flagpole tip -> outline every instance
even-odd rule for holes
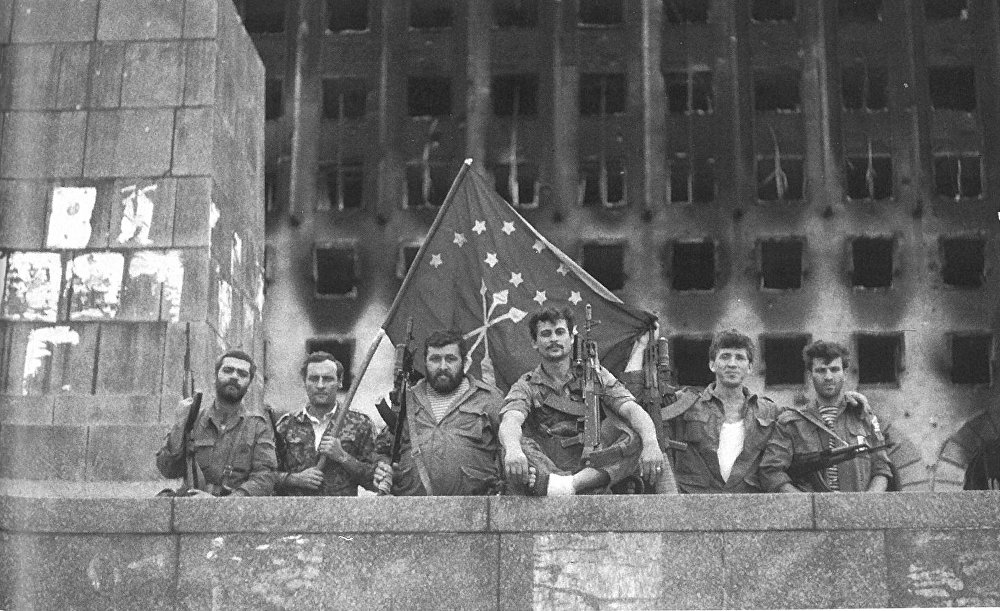
[[[464,165],[471,166],[473,162],[473,158],[466,158],[464,161]]]

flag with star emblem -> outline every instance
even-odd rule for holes
[[[602,365],[619,373],[626,363],[635,338],[654,326],[656,316],[625,304],[543,236],[499,196],[483,176],[464,166],[413,262],[383,328],[394,344],[404,340],[407,317],[414,317],[414,334],[418,347],[432,331],[451,328],[460,330],[465,336],[469,352],[465,370],[505,390],[522,374],[534,368],[540,359],[532,347],[527,320],[532,312],[550,307],[571,309],[579,329],[584,320],[586,304],[593,306],[593,318],[601,322],[592,331],[600,350]]]

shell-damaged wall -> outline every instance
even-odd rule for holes
[[[211,0],[22,0],[4,3],[0,16],[0,106],[3,127],[0,151],[0,461],[0,478],[117,480],[157,479],[153,458],[182,393],[187,355],[199,389],[210,387],[215,357],[226,347],[241,347],[261,359],[263,351],[263,66],[231,2]],[[257,402],[263,394],[261,378],[250,395]]]
[[[267,69],[268,401],[287,410],[304,400],[296,369],[307,348],[331,348],[350,359],[355,370],[398,288],[400,279],[463,158],[473,157],[534,226],[627,301],[658,312],[682,383],[704,382],[707,372],[706,337],[735,325],[761,344],[751,385],[786,406],[806,400],[799,350],[810,337],[843,340],[857,356],[848,372],[900,443],[893,455],[909,489],[959,487],[967,456],[1000,432],[996,356],[1000,311],[997,281],[1000,175],[999,20],[994,2],[813,2],[709,0],[689,2],[372,0],[368,2],[238,3]],[[372,365],[384,381],[391,362],[385,349]],[[368,395],[354,407],[371,411]]]

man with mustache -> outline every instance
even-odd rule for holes
[[[369,417],[339,404],[336,393],[342,386],[344,367],[331,353],[317,351],[308,355],[300,370],[309,402],[299,410],[283,415],[274,426],[280,442],[279,468],[276,474],[276,494],[295,496],[357,496],[359,485],[373,490],[375,436],[373,423]],[[342,409],[348,409],[338,436],[328,435],[328,428]],[[316,465],[322,455],[328,458],[323,470]]]
[[[773,492],[885,492],[892,476],[891,464],[885,449],[862,455],[793,481],[787,471],[797,455],[861,443],[875,447],[885,443],[885,438],[878,421],[864,396],[855,392],[843,391],[850,356],[847,348],[837,343],[818,340],[804,347],[803,359],[816,394],[815,398],[806,406],[787,409],[780,415],[773,435],[768,443],[760,468],[761,480],[766,490]]]
[[[273,487],[272,473],[276,466],[275,448],[272,427],[263,413],[247,408],[242,401],[257,371],[251,357],[242,350],[228,350],[217,360],[215,367],[215,398],[208,408],[202,408],[192,431],[195,465],[200,474],[198,490],[190,492],[191,496],[246,496],[271,495]],[[184,428],[193,399],[185,399],[180,402],[175,414],[175,422],[156,458],[157,467],[166,478],[184,477],[186,465]]]
[[[375,471],[375,485],[398,496],[415,495],[484,495],[497,493],[502,482],[498,461],[498,410],[502,396],[498,389],[464,373],[464,363],[467,351],[462,334],[456,330],[435,331],[426,339],[424,353],[426,377],[408,389],[406,419],[403,430],[400,462],[394,466],[389,464],[394,432],[387,427],[377,442],[380,461]]]

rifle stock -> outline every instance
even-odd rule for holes
[[[793,480],[806,478],[827,468],[853,459],[861,455],[870,453],[889,447],[885,444],[870,446],[866,443],[859,443],[821,451],[805,453],[794,459],[787,469],[787,473]]]
[[[203,394],[202,392],[194,392],[191,405],[185,422],[183,438],[185,445],[185,465],[184,488],[187,490],[194,490],[199,489],[200,470],[196,464],[195,453],[192,437],[192,433],[200,412]]]
[[[409,381],[413,371],[413,352],[411,346],[413,339],[413,321],[412,317],[407,320],[406,341],[395,347],[394,378],[394,394],[400,410],[395,415],[393,430],[393,441],[390,454],[390,465],[399,464],[402,452],[402,441],[407,413],[407,392]],[[380,487],[379,495],[391,495],[391,483],[388,489]]]

